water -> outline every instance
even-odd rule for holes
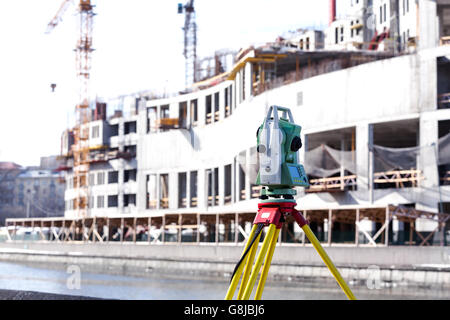
[[[139,299],[150,300],[222,300],[228,288],[228,279],[224,278],[216,279],[184,276],[184,277],[156,274],[139,277],[124,275],[118,275],[94,273],[81,270],[81,280],[79,289],[69,289],[68,280],[71,275],[62,267],[53,266],[53,268],[34,265],[0,262],[0,289],[34,291],[61,294],[77,295],[112,299],[135,300]],[[320,279],[314,282],[268,282],[264,291],[263,299],[284,300],[337,300],[346,298],[337,284]],[[352,290],[358,299],[450,299],[450,290],[442,288],[412,287],[399,285],[393,287],[369,290],[364,284],[357,286],[352,286]]]

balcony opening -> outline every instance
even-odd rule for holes
[[[187,112],[188,110],[187,106],[187,102],[180,102],[179,105],[179,122],[178,124],[179,128],[187,128],[188,126]]]
[[[419,122],[418,119],[406,120],[381,123],[373,125],[373,168],[374,189],[416,187],[421,179],[423,179],[422,173],[417,169],[417,161],[420,153],[420,149],[418,145],[419,133]]]
[[[208,195],[208,206],[217,206],[219,202],[219,185],[218,168],[214,168],[206,171],[207,177],[208,187],[207,185]]]
[[[219,121],[220,117],[219,104],[220,103],[219,99],[220,97],[219,92],[216,92],[214,95],[214,121]]]
[[[225,113],[225,117],[229,117],[232,113],[231,102],[231,86],[228,87],[224,89],[224,97]]]
[[[308,192],[334,192],[351,191],[356,190],[357,186],[356,181],[356,166],[355,143],[355,127],[350,127],[341,129],[316,133],[307,135],[304,144],[306,145],[305,162],[305,170],[309,177],[310,187],[304,191]]]
[[[198,100],[196,99],[190,102],[191,113],[190,114],[191,120],[191,124],[192,126],[196,126],[198,121]]]
[[[91,134],[91,138],[96,139],[94,138],[99,138],[100,136],[100,129],[99,125],[95,125],[97,126],[93,126],[91,132],[92,130]]]
[[[447,4],[439,4],[440,1],[437,1],[437,14],[439,22],[439,30],[440,44],[443,45],[450,45],[450,9],[447,2]]]
[[[206,124],[209,124],[213,122],[212,119],[212,97],[213,96],[209,95],[205,97],[205,117]]]
[[[440,185],[450,185],[450,120],[444,120],[438,122],[438,132],[439,136],[438,149],[438,166],[440,182]]]
[[[178,173],[178,207],[181,208],[186,208],[187,206],[187,176],[186,172],[182,172],[184,173]]]
[[[118,196],[116,195],[109,195],[108,198],[108,206],[109,208],[113,207],[117,207],[118,205]]]
[[[250,181],[250,196],[253,200],[253,198],[258,198],[260,195],[261,190],[261,186],[256,184],[257,177],[259,169],[259,158],[256,149],[256,147],[252,147],[250,150],[250,155],[249,159],[246,160],[250,162],[248,166],[248,167],[250,171],[248,172]]]
[[[109,172],[108,173],[108,184],[118,183],[118,171],[111,171]]]
[[[124,170],[124,182],[136,181],[137,170],[136,169],[133,169],[129,170]]]
[[[124,207],[136,206],[136,194],[124,194]]]
[[[151,174],[146,176],[146,208],[149,209],[156,209],[157,207],[158,196],[157,195],[157,178],[156,174]]]
[[[246,152],[242,150],[236,158],[237,173],[238,177],[237,190],[237,199],[238,201],[247,199],[246,198],[246,190],[245,185],[246,175],[245,171],[246,167]]]
[[[197,198],[197,171],[191,171],[190,174],[190,206],[193,207],[197,207],[198,203]]]
[[[165,209],[169,208],[169,178],[168,174],[161,174],[160,177],[160,207],[161,209]]]
[[[226,204],[230,204],[232,200],[232,196],[231,192],[232,188],[232,165],[230,164],[228,165],[226,165],[224,169],[224,184],[225,188],[224,189],[225,193],[224,196],[224,203]]]
[[[136,153],[137,147],[136,145],[129,145],[124,147],[124,153],[119,156],[123,158],[125,159],[129,159],[128,160],[132,158],[136,157]]]
[[[437,57],[437,84],[438,94],[437,92],[438,98],[438,109],[445,109],[450,108],[450,59],[446,57]]]
[[[131,121],[133,122],[125,122],[124,127],[124,134],[136,133],[137,132],[136,125],[136,121]]]
[[[154,107],[149,107],[147,110],[147,133],[154,132],[156,132],[158,128],[157,123],[157,108],[156,106]]]
[[[179,122],[178,118],[170,118],[170,106],[168,105],[164,105],[160,107],[160,117],[158,121],[158,126],[161,131],[166,131],[173,128],[177,128],[179,123]]]
[[[105,173],[103,172],[98,172],[97,175],[97,185],[101,185],[105,184]]]
[[[104,208],[104,198],[106,197],[102,196],[97,196],[97,208]]]
[[[119,130],[119,125],[117,124],[113,125],[110,128],[110,133],[112,137],[114,136],[118,136]]]

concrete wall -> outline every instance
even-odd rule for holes
[[[172,273],[193,273],[214,274],[229,277],[242,252],[242,245],[163,245],[105,244],[82,244],[4,243],[0,247],[0,260],[47,264],[54,263],[83,265],[107,272],[116,270],[142,274],[150,271]],[[438,247],[433,248],[415,247],[364,248],[326,247],[326,251],[346,281],[367,279],[370,275],[370,268],[380,268],[381,278],[384,281],[445,286],[450,286],[450,252],[448,248]],[[333,278],[312,246],[296,246],[282,245],[275,250],[269,277],[278,279],[297,277]]]

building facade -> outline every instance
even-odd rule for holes
[[[317,217],[315,229],[326,233],[334,219],[327,210],[343,211],[349,208],[377,208],[398,205],[434,213],[448,211],[450,200],[449,172],[450,156],[448,147],[450,124],[449,102],[450,46],[446,46],[447,6],[445,1],[412,0],[390,1],[352,1],[347,9],[335,8],[329,27],[325,30],[324,47],[316,50],[289,46],[268,46],[240,51],[232,70],[196,85],[194,91],[163,99],[153,99],[143,95],[137,98],[131,113],[93,121],[85,125],[85,130],[89,130],[91,155],[89,167],[89,217],[128,217],[202,214],[223,215],[256,212],[260,187],[255,185],[258,163],[255,132],[262,122],[269,106],[278,105],[290,108],[296,122],[302,126],[303,147],[298,153],[312,184],[310,188],[297,190],[297,208]],[[66,218],[79,218],[74,200],[77,190],[68,164],[66,178],[65,213]],[[441,226],[438,221],[419,220],[414,226],[418,231],[430,232]],[[380,228],[375,219],[360,222],[357,218],[357,227],[373,234]],[[63,135],[64,152],[70,164],[70,132]],[[390,227],[392,231],[401,231],[410,226],[406,222],[393,221]],[[345,219],[337,220],[345,232]]]

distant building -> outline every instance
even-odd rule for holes
[[[64,214],[64,191],[65,187],[60,178],[60,174],[51,170],[39,169],[34,169],[30,170],[26,170],[17,176],[15,183],[15,198],[14,205],[20,208],[24,211],[26,217],[38,217],[61,216]]]
[[[22,172],[23,168],[19,165],[12,162],[0,162],[0,223],[4,222],[5,216],[15,215],[14,213],[16,209],[14,205],[15,196],[15,181],[18,175]],[[9,212],[11,214],[6,214]]]
[[[5,218],[36,217],[63,216],[64,212],[64,190],[65,186],[61,178],[61,174],[56,169],[60,164],[56,157],[41,157],[41,167],[23,167],[14,163],[8,162],[0,162],[0,224],[4,223]]]

